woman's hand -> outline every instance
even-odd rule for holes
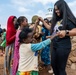
[[[66,31],[64,30],[60,30],[62,31],[57,32],[58,36],[61,38],[65,37],[66,33]]]
[[[42,22],[44,22],[44,19],[42,17],[38,17],[38,19]]]
[[[38,26],[39,22],[39,20],[38,18],[35,22],[35,24],[37,24]]]
[[[42,17],[38,17],[39,21],[41,21],[48,30],[50,30],[51,26],[45,22],[43,18]]]

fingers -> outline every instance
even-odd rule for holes
[[[38,24],[39,23],[39,19],[37,19],[35,23]]]
[[[61,38],[65,37],[65,33],[66,35],[65,30],[63,30],[58,32],[57,33],[60,38]]]
[[[44,21],[42,17],[38,17],[39,21],[43,22]]]

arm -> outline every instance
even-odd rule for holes
[[[51,26],[46,23],[40,16],[39,19],[44,25],[49,31],[51,27]]]
[[[76,36],[76,28],[71,29],[73,30],[68,30],[68,34],[67,34],[66,30],[62,30],[56,33],[58,34],[60,38],[62,38],[66,36]]]
[[[9,44],[13,43],[15,40],[16,35],[12,36],[11,38],[7,37],[7,40]]]
[[[49,30],[51,29],[51,26],[49,25],[44,21],[43,22],[44,26]]]
[[[37,51],[43,48],[44,48],[51,43],[51,39],[48,39],[44,41],[36,44],[31,44],[31,47],[32,51]]]
[[[67,29],[66,30],[62,30],[58,32],[60,38],[62,38],[66,36],[76,36],[76,25],[71,22],[73,21],[68,20],[67,23],[68,23],[66,27]]]
[[[76,28],[74,28],[68,32],[70,33],[68,34],[66,35],[68,36],[76,36]]]
[[[36,30],[36,28],[38,24],[39,20],[37,19],[34,26],[32,34],[34,34]]]

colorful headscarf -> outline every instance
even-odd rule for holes
[[[7,23],[7,27],[6,38],[6,45],[10,45],[11,44],[15,41],[15,37],[16,31],[13,21],[15,20],[13,19],[17,17],[13,16],[10,16],[8,19]]]

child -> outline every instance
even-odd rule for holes
[[[16,75],[38,75],[38,58],[37,54],[38,56],[37,51],[45,47],[51,43],[51,39],[53,39],[56,35],[57,37],[57,34],[51,37],[51,38],[44,41],[36,44],[32,44],[33,38],[33,30],[30,28],[25,28],[20,32],[19,36],[19,40],[20,44],[19,53],[20,57],[19,62],[18,71]]]
[[[19,58],[19,48],[20,44],[18,40],[19,40],[19,35],[21,31],[24,27],[28,27],[28,21],[26,17],[25,16],[21,16],[17,19],[16,28],[18,29],[16,35],[15,42],[15,46],[14,55],[13,62],[12,75],[16,75],[17,69],[18,71]],[[20,27],[18,30],[19,25]]]

